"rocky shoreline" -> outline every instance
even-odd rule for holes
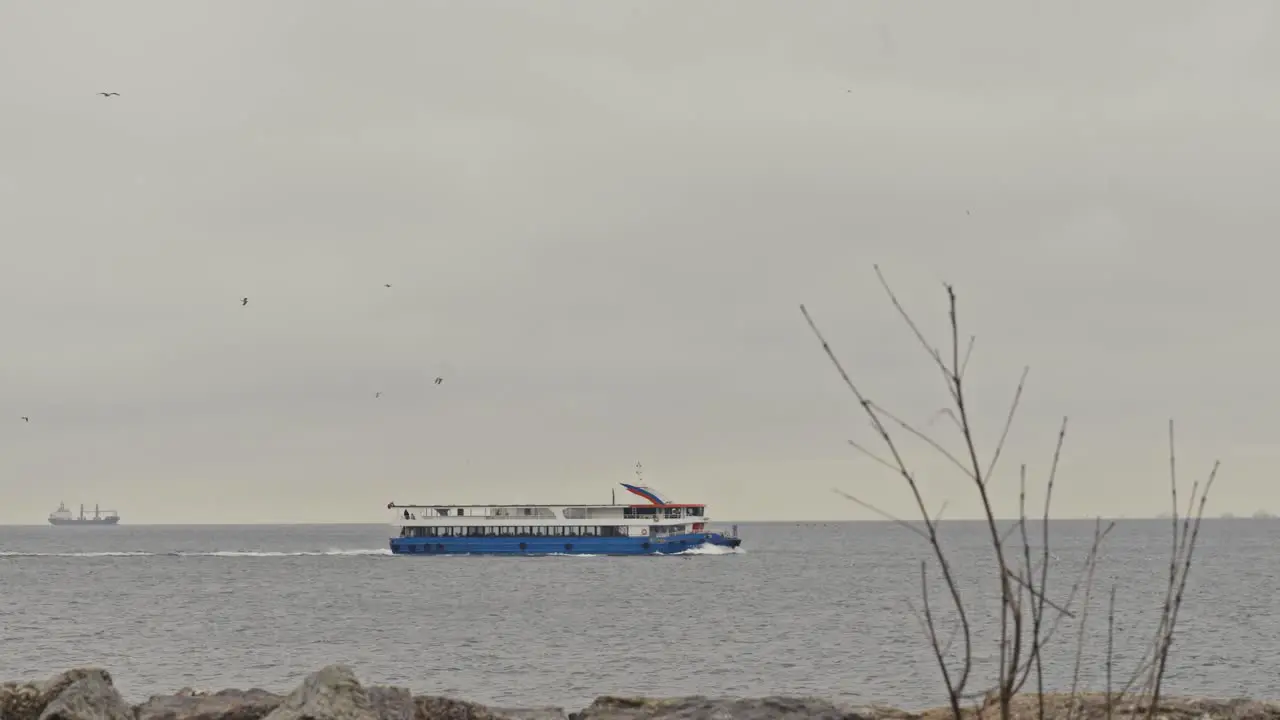
[[[916,713],[885,706],[845,706],[814,698],[794,697],[733,698],[687,697],[666,699],[599,697],[587,708],[572,713],[560,708],[497,708],[446,697],[414,694],[401,687],[362,685],[347,666],[330,665],[306,677],[302,684],[286,696],[257,688],[245,690],[197,691],[186,687],[172,695],[158,695],[134,706],[124,700],[107,671],[99,668],[72,669],[43,682],[11,682],[0,685],[0,720],[801,720],[943,720],[951,715],[946,707]],[[1280,720],[1280,703],[1252,701],[1173,698],[1162,700],[1156,716],[1163,720]],[[1057,720],[1094,720],[1108,717],[1105,698],[1102,694],[1045,695],[1045,716]],[[1038,718],[1040,703],[1036,696],[1019,696],[1013,715],[1016,720]],[[1125,702],[1112,710],[1114,719],[1145,714],[1145,709]],[[972,717],[1000,717],[997,708]]]

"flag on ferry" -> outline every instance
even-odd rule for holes
[[[641,486],[624,483],[620,483],[625,489],[634,494],[647,500],[651,503],[657,505],[663,505],[670,504],[669,500],[665,499],[661,494],[650,487],[646,486]]]

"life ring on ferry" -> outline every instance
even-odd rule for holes
[[[644,527],[640,527],[642,528],[639,528],[639,534],[642,536],[648,535],[648,528]]]

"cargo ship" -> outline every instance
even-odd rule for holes
[[[78,517],[73,515],[66,507],[64,503],[60,503],[58,509],[51,513],[48,519],[53,526],[112,526],[118,524],[121,519],[115,510],[102,510],[95,504],[92,516],[88,516],[83,505],[81,505]]]

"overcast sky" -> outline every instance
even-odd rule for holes
[[[1280,6],[1270,0],[1070,2],[447,1],[66,0],[3,4],[0,25],[0,523],[41,523],[59,501],[117,508],[128,523],[383,521],[386,502],[604,502],[642,460],[648,483],[721,519],[858,519],[870,514],[831,493],[835,486],[903,515],[912,507],[901,483],[846,445],[875,440],[797,310],[804,302],[870,396],[922,425],[946,401],[943,386],[881,292],[872,267],[877,262],[938,344],[946,342],[944,280],[958,286],[966,330],[979,336],[969,376],[984,450],[989,452],[1022,365],[1032,366],[1022,413],[1005,454],[998,510],[1014,511],[1018,462],[1041,479],[1062,414],[1072,418],[1056,514],[1149,516],[1167,509],[1166,419],[1178,418],[1186,483],[1218,457],[1226,464],[1209,512],[1280,510],[1280,393],[1275,313],[1280,142]],[[950,501],[949,517],[974,515],[971,489],[917,443],[908,447],[934,506]]]

